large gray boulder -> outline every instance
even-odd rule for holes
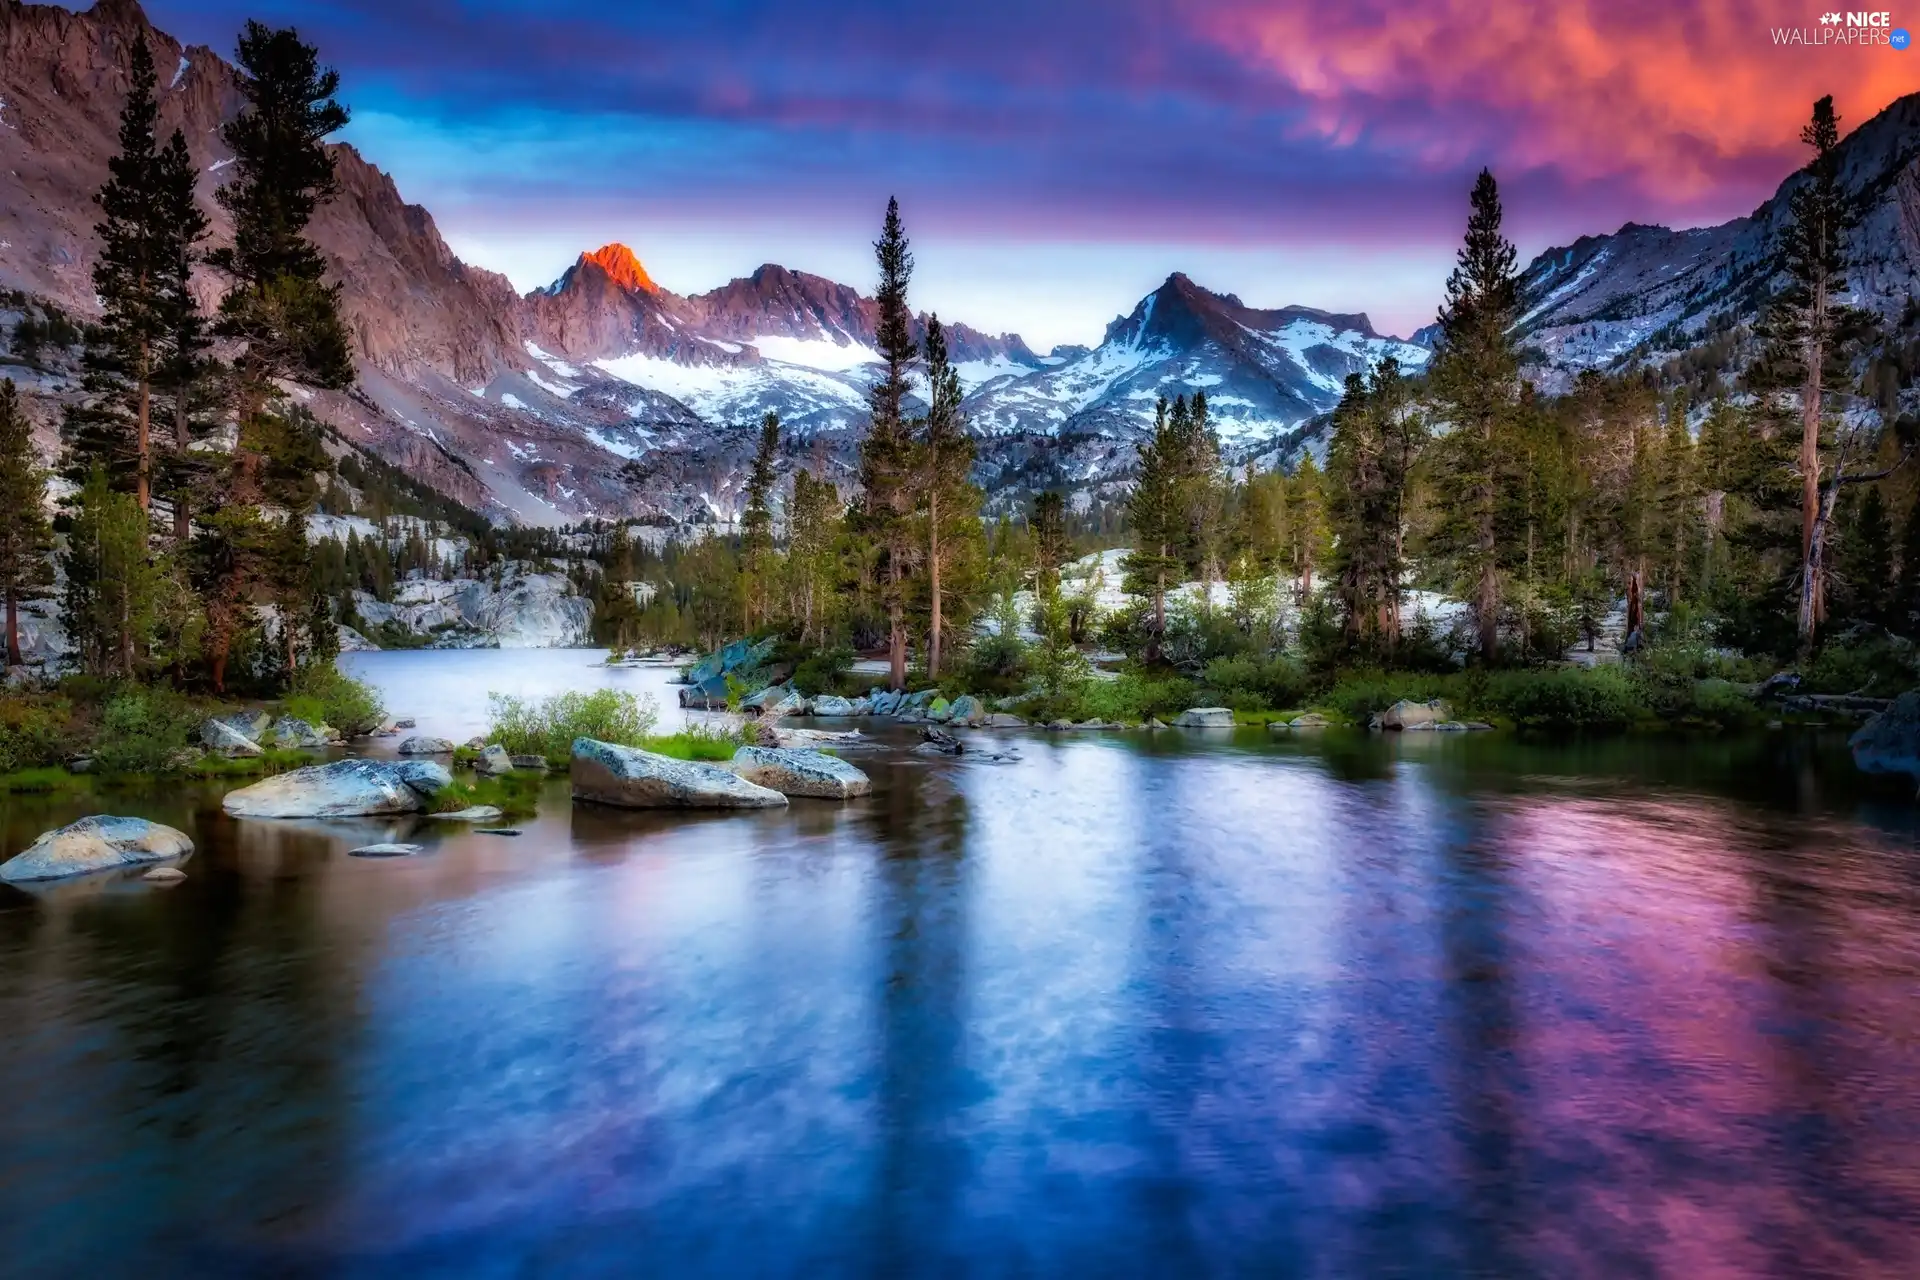
[[[989,713],[987,709],[978,699],[971,695],[963,695],[954,700],[951,705],[947,722],[951,724],[978,727],[984,725],[987,721]]]
[[[786,685],[773,685],[743,699],[740,704],[742,711],[757,714],[764,719],[772,720],[787,715],[804,714],[807,707],[807,699],[796,690]]]
[[[1450,712],[1445,703],[1437,700],[1429,703],[1420,703],[1403,700],[1390,705],[1380,716],[1380,727],[1390,730],[1424,729],[1450,719]]]
[[[1174,727],[1211,729],[1218,728],[1230,729],[1234,727],[1234,715],[1231,709],[1219,707],[1192,708],[1182,712],[1172,723]]]
[[[502,745],[495,743],[485,747],[475,765],[477,772],[487,776],[499,776],[514,772],[515,768],[512,758]]]
[[[402,741],[397,748],[399,754],[408,756],[425,755],[452,754],[456,746],[447,739],[428,736],[411,736]]]
[[[53,879],[99,871],[158,862],[191,854],[193,847],[189,838],[179,831],[141,818],[98,815],[87,817],[67,826],[43,833],[29,848],[0,865],[0,881],[19,882]]]
[[[274,818],[325,818],[422,812],[430,798],[453,781],[445,767],[429,761],[390,761],[366,759],[348,759],[302,768],[260,781],[226,794],[222,804],[227,813],[239,817]]]
[[[842,799],[870,793],[872,783],[864,772],[843,760],[819,751],[743,746],[733,756],[732,769],[739,777],[787,796]]]
[[[1856,765],[1864,771],[1874,773],[1906,773],[1920,779],[1920,691],[1904,693],[1886,709],[1875,716],[1853,734],[1849,742]]]
[[[788,801],[782,793],[755,784],[726,769],[700,762],[680,760],[639,749],[582,738],[573,742],[570,774],[574,799],[614,806],[633,808],[758,808],[784,806]]]
[[[850,700],[836,695],[824,694],[812,699],[812,713],[815,717],[836,718],[851,717],[857,714],[854,703]]]
[[[283,716],[272,722],[271,731],[276,746],[295,748],[320,748],[328,745],[328,738],[321,729],[305,721],[293,717]]]
[[[200,730],[201,741],[210,750],[229,757],[257,757],[264,754],[264,750],[255,739],[246,735],[226,718],[212,718],[203,723]]]
[[[217,748],[220,742],[208,734],[215,732],[211,727],[217,725],[247,740],[257,743],[273,719],[266,711],[240,711],[210,718],[201,728],[202,740],[207,746]]]

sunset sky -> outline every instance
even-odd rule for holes
[[[661,285],[692,293],[773,260],[871,289],[871,241],[888,194],[899,195],[919,260],[914,303],[985,329],[1017,329],[1036,346],[1088,341],[1174,269],[1255,305],[1303,304],[1369,312],[1380,329],[1405,333],[1431,319],[1460,229],[1472,172],[1493,167],[1523,255],[1631,220],[1693,226],[1749,212],[1800,160],[1796,134],[1814,96],[1835,93],[1846,129],[1920,85],[1920,50],[1777,47],[1775,28],[1818,28],[1822,7],[1794,0],[1562,0],[1552,5],[1380,0],[975,0],[944,6],[868,0],[658,0],[625,5],[571,0],[151,0],[157,25],[229,55],[243,16],[296,25],[344,75],[350,139],[434,214],[455,251],[528,287],[553,280],[581,250],[615,239],[632,246]],[[1896,7],[1892,26],[1920,26]]]

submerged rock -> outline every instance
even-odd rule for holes
[[[424,851],[423,846],[409,843],[385,842],[358,847],[349,851],[349,855],[356,857],[379,858],[404,857],[416,855]]]
[[[490,822],[500,820],[504,815],[502,810],[494,806],[486,805],[475,805],[456,811],[431,813],[429,817],[438,820],[477,822]]]
[[[1220,707],[1209,707],[1205,708],[1192,708],[1182,712],[1172,723],[1173,727],[1190,728],[1223,728],[1230,729],[1234,727],[1234,715],[1231,709]]]
[[[223,809],[232,816],[266,818],[340,817],[422,812],[429,798],[452,781],[446,768],[428,761],[386,761],[366,759],[347,759],[306,767],[263,780],[226,794]]]
[[[1292,729],[1309,730],[1331,727],[1331,722],[1326,717],[1314,712],[1308,712],[1296,717],[1292,722],[1274,722],[1269,726],[1273,730],[1278,731]]]
[[[835,731],[759,726],[761,744],[784,748],[809,748],[821,746],[858,747],[873,745],[872,740],[858,730]]]
[[[1920,690],[1903,694],[1886,709],[1873,717],[1850,737],[1849,743],[1856,765],[1864,771],[1872,773],[1906,773],[1920,779]]]
[[[964,745],[958,737],[949,731],[932,728],[923,728],[920,733],[922,744],[917,750],[948,755],[958,755],[964,753]]]
[[[188,877],[179,868],[170,866],[162,866],[150,869],[142,875],[141,880],[158,884],[176,884],[183,881]]]
[[[841,759],[815,750],[742,746],[733,757],[732,768],[737,775],[753,783],[788,796],[839,799],[868,794],[872,783],[864,772]]]
[[[634,748],[582,738],[573,743],[571,767],[572,792],[575,799],[627,808],[757,808],[785,806],[788,800],[780,793],[747,780],[728,770],[700,762],[680,760]]]
[[[52,879],[160,861],[190,854],[194,845],[183,832],[140,818],[96,815],[42,834],[32,845],[0,866],[0,881],[19,882]]]
[[[397,749],[400,755],[425,755],[452,754],[455,749],[454,743],[446,739],[428,736],[413,736],[402,741]]]

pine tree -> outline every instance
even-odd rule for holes
[[[1440,340],[1430,368],[1430,383],[1438,417],[1448,426],[1434,447],[1441,519],[1432,546],[1474,605],[1482,659],[1491,663],[1498,655],[1502,593],[1500,527],[1507,482],[1512,473],[1511,440],[1518,389],[1518,357],[1510,335],[1515,309],[1515,249],[1502,233],[1502,211],[1496,183],[1490,171],[1482,170],[1473,188],[1466,236],[1446,285],[1446,301],[1439,314]]]
[[[1909,637],[1920,636],[1920,495],[1909,506],[1901,532],[1898,590],[1891,604],[1889,625]]]
[[[1814,154],[1789,199],[1789,218],[1781,236],[1778,269],[1787,282],[1771,301],[1763,328],[1766,350],[1762,364],[1766,383],[1796,391],[1799,402],[1799,455],[1802,569],[1796,627],[1803,648],[1811,645],[1825,610],[1822,558],[1821,442],[1828,396],[1851,382],[1857,312],[1843,303],[1848,295],[1845,270],[1844,238],[1852,217],[1839,177],[1839,124],[1830,95],[1816,101],[1800,139]]]
[[[1316,573],[1331,557],[1332,535],[1327,516],[1325,479],[1310,453],[1303,453],[1289,482],[1289,560],[1296,582],[1296,597],[1303,606],[1313,599]]]
[[[795,471],[789,522],[789,575],[793,583],[794,610],[801,622],[802,644],[825,636],[823,602],[831,599],[836,558],[836,546],[845,511],[836,488],[829,482],[815,479],[808,470]]]
[[[1165,594],[1184,566],[1180,553],[1185,530],[1180,495],[1184,464],[1186,404],[1181,400],[1177,419],[1163,396],[1157,403],[1154,434],[1139,450],[1139,475],[1129,501],[1128,512],[1134,535],[1134,546],[1122,562],[1125,590],[1150,602],[1145,653],[1148,663],[1159,662],[1166,629]]]
[[[879,311],[875,337],[883,365],[882,377],[869,392],[871,424],[860,449],[858,527],[878,555],[880,605],[886,614],[891,685],[905,687],[907,655],[906,609],[915,552],[911,523],[913,507],[914,443],[903,413],[917,351],[911,335],[907,293],[913,262],[896,201],[890,199],[880,239],[874,243],[881,281],[875,295]]]
[[[1036,495],[1032,519],[1032,535],[1039,588],[1057,587],[1061,569],[1066,562],[1070,551],[1065,515],[1065,499],[1059,491],[1049,490]]]
[[[944,590],[966,549],[978,541],[981,492],[968,480],[975,448],[960,416],[962,393],[957,371],[951,363],[944,333],[936,314],[929,319],[924,346],[929,388],[929,407],[917,445],[918,504],[925,527],[927,580],[930,607],[927,666],[929,679],[938,679],[941,668],[944,634],[953,622]]]
[[[104,467],[94,467],[79,495],[63,558],[66,581],[63,603],[65,622],[71,644],[88,674],[129,679],[140,674],[140,658],[153,630],[159,575],[148,549],[149,520],[132,495],[113,490]]]
[[[741,570],[743,577],[744,627],[749,631],[765,621],[768,580],[771,574],[774,549],[773,518],[769,503],[776,478],[775,466],[780,439],[779,415],[769,410],[764,417],[760,437],[749,475],[746,493],[747,501],[742,520],[742,547]]]
[[[1184,524],[1183,539],[1184,558],[1200,579],[1201,589],[1200,601],[1203,614],[1211,613],[1213,583],[1220,577],[1221,561],[1227,530],[1222,518],[1225,499],[1225,480],[1220,471],[1219,442],[1210,425],[1208,404],[1204,392],[1196,392],[1187,408],[1182,445],[1181,505]]]
[[[353,374],[348,336],[338,310],[340,286],[325,283],[326,263],[305,232],[318,206],[337,192],[334,162],[323,141],[348,123],[348,111],[335,100],[339,74],[318,68],[315,48],[302,42],[294,29],[272,29],[249,19],[239,40],[238,57],[244,109],[221,130],[223,139],[234,154],[233,175],[217,196],[233,220],[233,243],[209,254],[208,262],[231,278],[233,286],[222,300],[217,333],[242,347],[235,367],[243,433],[271,399],[274,380],[287,379],[329,389],[351,386]]]
[[[182,549],[190,538],[191,512],[209,483],[210,470],[204,454],[196,454],[192,447],[217,428],[218,388],[213,375],[218,365],[206,355],[211,344],[206,319],[192,290],[192,273],[201,256],[197,246],[207,233],[208,221],[194,198],[198,175],[181,133],[177,129],[157,160],[155,183],[160,219],[170,231],[159,256],[159,329],[153,381],[163,416],[172,422],[166,447],[159,450],[156,469],[159,488],[173,507],[173,543]]]
[[[1881,625],[1894,621],[1893,535],[1884,499],[1878,485],[1868,485],[1857,499],[1850,490],[1847,519],[1836,521],[1842,531],[1837,559],[1837,576],[1842,586],[1848,614],[1854,620]]]
[[[101,245],[91,279],[102,306],[102,317],[87,345],[84,382],[87,398],[67,414],[68,478],[80,483],[98,466],[115,486],[134,493],[143,512],[150,507],[153,461],[152,433],[154,381],[168,324],[167,269],[185,228],[171,224],[162,191],[161,155],[156,142],[155,68],[145,39],[132,41],[129,58],[129,92],[120,117],[117,154],[108,161],[109,178],[95,197],[103,218],[95,229]]]
[[[54,578],[50,555],[55,545],[44,508],[45,476],[33,447],[30,425],[20,409],[14,382],[0,379],[0,511],[6,514],[0,521],[0,594],[5,598],[7,666],[18,666],[22,661],[17,609],[21,604],[48,596]]]

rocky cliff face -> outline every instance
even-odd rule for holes
[[[382,626],[397,626],[440,647],[474,648],[478,647],[523,648],[580,647],[591,643],[592,603],[574,592],[571,582],[561,575],[532,573],[527,565],[510,566],[500,579],[410,580],[396,586],[392,602],[383,602],[364,592],[355,592],[356,611],[376,639]]]
[[[1716,226],[1682,231],[1630,223],[1611,235],[1584,237],[1569,246],[1547,250],[1524,269],[1521,284],[1521,333],[1549,385],[1580,369],[1606,367],[1630,357],[1657,359],[1687,348],[1716,328],[1757,319],[1772,286],[1771,269],[1788,219],[1791,194],[1807,178],[1797,172],[1751,215]],[[1858,218],[1848,237],[1849,279],[1856,304],[1887,320],[1898,320],[1920,293],[1920,93],[1899,99],[1841,141],[1841,182],[1855,202]]]

